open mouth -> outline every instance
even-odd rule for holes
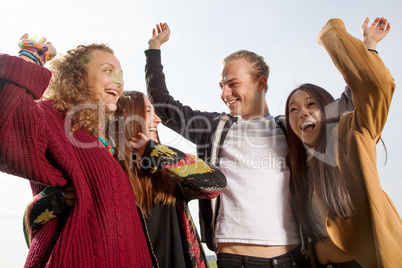
[[[309,132],[313,130],[314,130],[314,129],[316,125],[315,123],[310,121],[307,121],[303,123],[300,127],[303,132]]]
[[[118,97],[119,93],[118,91],[114,90],[105,90],[106,93],[115,97]]]

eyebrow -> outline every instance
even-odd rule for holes
[[[224,81],[220,81],[219,84],[222,84],[227,83],[225,84],[232,82],[236,80],[238,80],[238,78],[236,77],[234,78],[233,78],[223,82]]]
[[[107,65],[112,66],[114,69],[115,67],[113,64],[109,63],[101,63],[100,66]]]
[[[116,68],[113,64],[109,63],[103,63],[101,64],[100,65],[100,66],[107,65],[111,66],[112,68]],[[123,71],[122,69],[119,73],[119,74],[123,75]]]
[[[314,98],[310,96],[306,98],[306,100],[313,99],[314,101]],[[289,103],[289,106],[293,105],[295,102],[293,101]]]

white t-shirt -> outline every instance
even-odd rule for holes
[[[262,119],[254,120],[245,120],[239,119],[230,129],[225,139],[220,157],[219,168],[227,176],[227,188],[220,194],[220,203],[215,232],[215,243],[239,243],[265,245],[287,245],[300,243],[300,237],[295,219],[290,206],[290,198],[289,181],[290,173],[285,161],[288,150],[286,139],[284,133],[277,125],[273,116],[268,116]]]

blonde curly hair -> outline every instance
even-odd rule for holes
[[[94,104],[98,105],[99,100],[97,92],[89,87],[87,79],[87,65],[91,59],[91,52],[98,50],[114,54],[113,50],[107,44],[100,44],[94,43],[89,45],[80,45],[74,49],[68,50],[66,55],[53,59],[51,63],[50,68],[53,74],[49,87],[44,95],[44,99],[54,100],[56,103],[55,108],[60,111],[64,112],[67,117],[77,105],[84,104]],[[98,128],[99,124],[99,109],[83,108],[73,113],[71,120],[71,132],[74,133],[77,129],[82,128],[91,131]]]

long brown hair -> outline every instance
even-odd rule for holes
[[[60,111],[64,112],[66,115],[73,110],[73,108],[80,104],[94,104],[98,105],[98,93],[91,89],[88,84],[87,77],[87,65],[91,59],[91,52],[98,50],[114,54],[112,49],[107,44],[98,44],[94,43],[89,45],[80,45],[74,49],[68,50],[66,55],[53,59],[51,63],[50,68],[53,74],[49,87],[45,93],[44,99],[50,99],[56,102],[55,108]],[[99,109],[84,108],[79,110],[72,115],[71,133],[81,127],[89,131],[91,131],[99,125]]]
[[[287,142],[289,147],[289,153],[287,157],[287,163],[291,171],[290,188],[292,195],[292,206],[297,219],[307,236],[312,239],[322,238],[310,217],[311,205],[310,201],[314,191],[328,210],[331,216],[335,216],[341,219],[346,219],[352,215],[354,208],[344,179],[336,163],[336,155],[334,143],[340,141],[335,137],[331,136],[332,131],[339,119],[338,110],[333,97],[327,91],[322,88],[312,84],[303,84],[291,92],[286,102]],[[294,93],[301,89],[310,94],[315,101],[321,113],[322,126],[319,132],[316,144],[313,149],[319,154],[311,158],[310,169],[307,163],[307,154],[306,147],[297,135],[293,131],[290,126],[289,119],[289,102]]]
[[[138,137],[138,132],[145,133],[146,122],[145,121],[145,107],[144,94],[137,91],[125,91],[117,103],[117,109],[115,113],[116,123],[116,129],[119,134],[116,138],[116,150],[118,159],[124,169],[128,175],[131,184],[133,188],[137,203],[143,212],[150,213],[155,204],[159,203],[163,205],[172,204],[174,205],[176,201],[175,194],[175,187],[172,179],[172,175],[167,171],[162,169],[157,171],[145,171],[140,169],[135,163],[133,151],[128,141],[133,137]]]

